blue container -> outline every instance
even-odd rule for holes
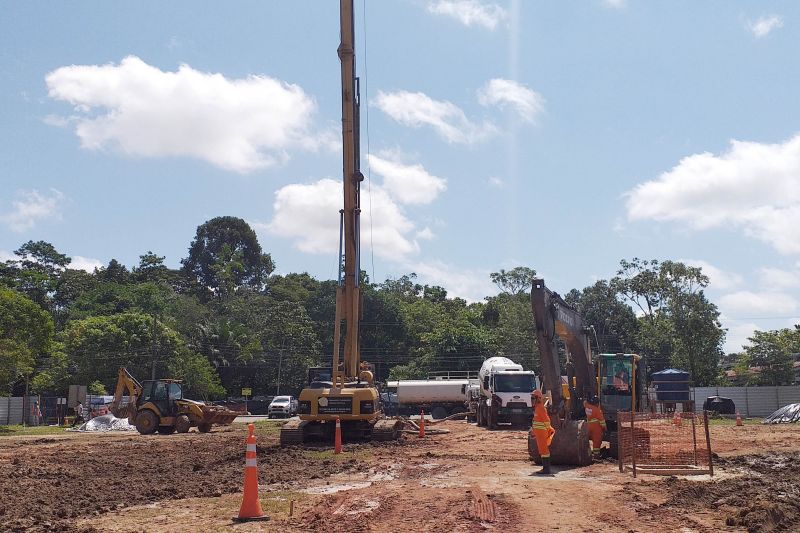
[[[656,390],[656,400],[669,402],[690,401],[691,397],[689,383],[689,373],[685,371],[676,369],[668,369],[652,374],[651,379],[652,383]]]

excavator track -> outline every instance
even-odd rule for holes
[[[403,421],[398,419],[380,419],[373,425],[371,436],[374,441],[389,441],[398,439],[401,433],[403,426]]]
[[[283,446],[301,444],[304,442],[304,427],[308,422],[296,419],[287,422],[281,427],[280,434],[280,445]]]

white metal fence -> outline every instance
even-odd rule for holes
[[[706,398],[713,396],[719,396],[729,398],[734,401],[737,411],[744,416],[764,417],[772,413],[782,406],[792,403],[800,403],[800,386],[761,386],[757,387],[694,387],[693,392],[696,409],[701,409]]]
[[[23,423],[23,417],[25,417],[25,423],[35,423],[35,418],[31,412],[31,408],[37,400],[37,396],[30,396],[27,401],[22,397],[0,397],[0,425],[19,425]]]

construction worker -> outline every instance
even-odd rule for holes
[[[534,409],[534,417],[531,431],[536,441],[538,450],[542,460],[543,469],[537,474],[550,475],[551,473],[550,451],[549,447],[553,439],[555,432],[551,425],[549,416],[547,412],[545,403],[542,392],[537,389],[532,392],[532,402]]]
[[[606,430],[606,424],[603,412],[600,406],[600,401],[597,395],[593,395],[588,400],[583,401],[587,421],[589,434],[592,445],[592,454],[596,457],[600,455],[603,436]]]

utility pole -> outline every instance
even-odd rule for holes
[[[151,380],[156,380],[156,359],[157,355],[156,340],[156,330],[157,332],[156,323],[156,317],[153,313],[152,318],[152,355]]]

